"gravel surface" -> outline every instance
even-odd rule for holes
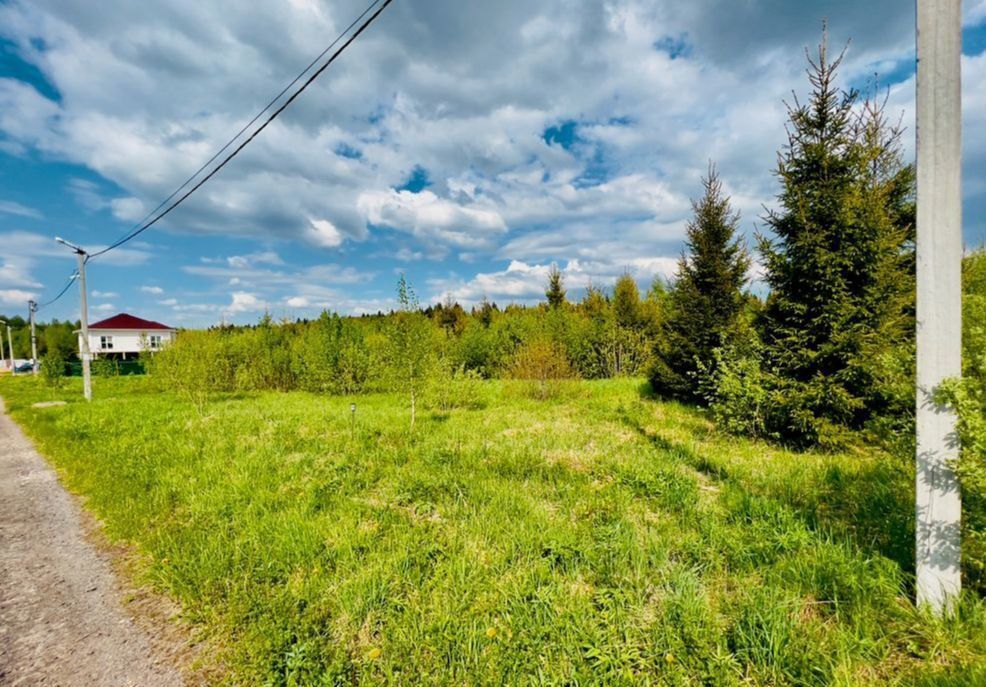
[[[86,540],[78,506],[59,484],[55,474],[4,411],[0,399],[0,686],[179,687],[183,683],[174,667],[156,656],[150,639],[125,612],[120,601],[122,591],[113,574],[108,557]]]

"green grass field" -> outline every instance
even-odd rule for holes
[[[956,618],[940,622],[918,615],[910,602],[912,475],[910,467],[874,449],[835,455],[801,454],[716,433],[697,410],[650,400],[638,381],[569,383],[546,402],[530,398],[521,383],[484,382],[475,408],[421,412],[414,436],[407,434],[407,412],[399,396],[324,397],[302,393],[263,393],[216,398],[202,409],[151,388],[147,378],[98,379],[93,404],[85,405],[75,385],[54,393],[28,378],[0,380],[8,410],[55,465],[65,483],[104,522],[110,538],[131,544],[133,574],[179,602],[186,622],[208,647],[200,659],[222,685],[392,684],[397,685],[986,685],[986,608],[981,600],[965,598]],[[30,403],[55,397],[70,400],[67,406],[36,409]],[[354,424],[348,408],[352,399],[359,405]]]

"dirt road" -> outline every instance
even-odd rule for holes
[[[182,683],[177,670],[154,656],[149,640],[127,615],[120,602],[120,591],[106,556],[86,541],[77,505],[60,485],[54,473],[4,411],[0,400],[0,682],[1,686],[179,687]]]

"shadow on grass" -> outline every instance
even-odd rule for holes
[[[663,400],[655,391],[649,381],[645,380],[639,384],[637,389],[639,397],[643,400]]]
[[[882,461],[854,461],[853,456],[846,456],[844,466],[833,464],[822,471],[807,470],[796,479],[756,479],[730,470],[723,460],[715,460],[692,447],[650,429],[625,407],[620,412],[621,420],[656,449],[719,481],[732,484],[744,491],[768,498],[792,509],[812,531],[846,537],[860,550],[885,557],[895,562],[908,576],[914,572],[914,522],[913,473],[906,461],[889,455]],[[804,453],[800,457],[806,461],[821,459],[819,454]],[[648,387],[641,387],[641,398],[654,398]]]

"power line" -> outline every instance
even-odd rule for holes
[[[132,227],[131,231],[137,229],[170,201],[224,152],[251,126],[266,112],[320,60],[368,13],[382,0],[375,0],[348,26],[315,58],[259,112],[248,122],[212,156],[167,197],[141,219]]]
[[[37,309],[43,308],[52,304],[58,300],[67,292],[69,288],[75,281],[79,275],[76,270],[70,277],[67,283],[55,297],[48,301],[37,305]]]
[[[380,5],[373,13],[330,57],[324,64],[320,67],[282,104],[254,131],[213,169],[176,200],[151,219],[142,223],[130,232],[105,248],[89,255],[87,260],[100,256],[126,243],[145,231],[162,219],[217,173],[247,146],[303,92],[367,29],[393,0],[375,0],[367,8],[322,54],[326,53],[357,23],[378,4]],[[168,198],[160,204],[159,208],[171,199],[226,149],[254,122],[295,83],[312,67],[310,66],[304,71],[249,123],[208,162]]]

